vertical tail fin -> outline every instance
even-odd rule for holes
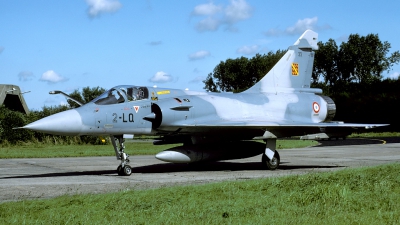
[[[315,90],[310,89],[312,70],[313,70],[314,54],[313,50],[318,50],[318,33],[307,29],[294,44],[293,46],[290,46],[287,52],[269,72],[257,83],[243,93],[268,92],[274,93],[281,92],[291,92],[295,91],[314,92],[320,92],[319,88]]]

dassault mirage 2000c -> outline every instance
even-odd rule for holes
[[[308,29],[289,49],[273,68],[257,83],[246,91],[239,93],[220,93],[198,92],[174,89],[128,85],[121,85],[112,88],[85,105],[49,116],[24,126],[23,128],[58,135],[110,135],[117,159],[121,161],[117,169],[118,175],[129,175],[133,172],[129,164],[129,156],[125,153],[124,140],[135,135],[156,135],[160,137],[153,141],[155,145],[182,143],[182,146],[167,149],[157,154],[156,159],[176,163],[189,163],[210,160],[218,160],[248,157],[250,151],[262,153],[262,163],[267,169],[277,169],[281,160],[276,148],[276,138],[320,133],[333,134],[348,134],[353,129],[368,129],[386,124],[349,124],[332,121],[336,110],[335,104],[331,98],[322,95],[322,89],[310,88],[314,57],[314,50],[318,49],[317,40],[318,34]],[[264,142],[250,140],[264,140]]]

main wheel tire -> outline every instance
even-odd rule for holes
[[[275,153],[272,159],[270,160],[264,153],[262,156],[262,164],[270,170],[274,170],[278,168],[279,167],[280,159],[279,153],[276,150]]]
[[[122,170],[123,175],[128,176],[130,176],[132,173],[132,169],[129,165],[125,165]]]
[[[120,164],[117,168],[117,172],[119,176],[120,174],[120,176],[124,175],[122,170],[122,166]]]

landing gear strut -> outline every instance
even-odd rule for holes
[[[125,140],[122,135],[116,136],[110,135],[111,140],[115,151],[117,160],[120,160],[121,162],[119,166],[117,167],[117,171],[118,175],[123,176],[130,176],[132,172],[132,168],[128,165],[130,161],[129,159],[129,155],[124,152],[125,147],[124,144]],[[116,141],[118,141],[119,145],[118,147]]]

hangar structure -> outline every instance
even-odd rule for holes
[[[20,89],[19,86],[10,84],[0,84],[0,105],[4,105],[5,107],[10,109],[16,111],[27,114],[29,114],[29,110],[23,96],[23,94]]]

